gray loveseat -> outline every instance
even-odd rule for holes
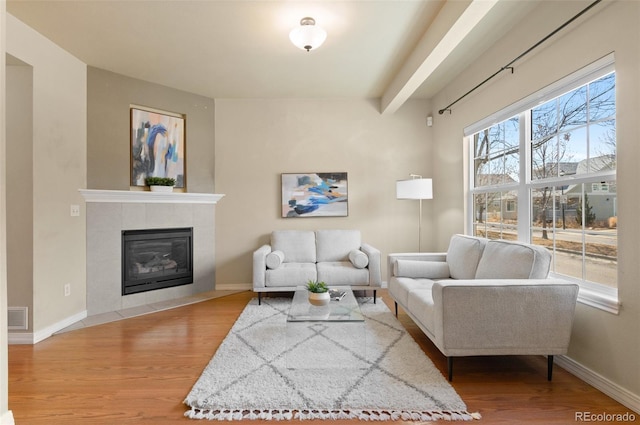
[[[463,356],[504,355],[548,355],[548,381],[552,378],[553,356],[566,354],[570,338],[579,285],[561,280],[548,278],[552,256],[544,247],[500,240],[491,240],[461,235],[453,235],[447,253],[424,253],[390,254],[388,289],[397,310],[399,304],[411,318],[447,358],[449,381],[453,375],[453,358]]]
[[[361,241],[360,230],[321,230],[315,231],[293,230],[272,231],[270,244],[263,245],[253,253],[253,290],[258,293],[259,303],[263,292],[293,291],[299,286],[304,286],[310,280],[324,281],[330,286],[349,286],[353,289],[366,290],[373,290],[375,303],[376,292],[381,286],[381,255],[379,250]]]

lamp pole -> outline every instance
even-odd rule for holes
[[[419,242],[419,248],[418,252],[421,252],[421,231],[422,213],[422,199],[419,199],[419,232],[418,236]]]
[[[396,195],[397,199],[402,199],[419,200],[419,213],[418,246],[419,251],[421,251],[422,216],[422,199],[433,199],[432,184],[432,179],[428,178],[423,178],[422,176],[415,174],[410,174],[410,179],[406,180],[401,180],[396,182]]]
[[[418,252],[421,252],[421,238],[422,230],[421,232],[422,214],[422,198],[419,198],[419,228],[418,237],[419,247]],[[411,179],[422,179],[421,175],[414,174],[410,174]]]

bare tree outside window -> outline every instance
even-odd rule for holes
[[[596,165],[597,152],[613,148],[613,154],[615,158],[615,119],[611,118],[615,116],[615,74],[611,74],[550,101],[531,110],[531,132],[532,136],[531,147],[531,180],[540,180],[564,176],[561,164],[585,160]],[[542,229],[542,239],[548,239],[548,224],[550,220],[550,207],[555,211],[555,204],[552,200],[552,187],[536,191],[536,198],[532,200],[537,223]],[[596,167],[603,166],[600,160]],[[589,166],[589,171],[597,171]]]
[[[517,116],[497,124],[478,133],[474,137],[474,187],[478,188],[487,187],[496,187],[506,185],[512,185],[518,183],[519,153],[519,118]],[[501,228],[507,219],[513,225],[516,218],[515,209],[510,211],[509,217],[505,217],[504,213],[507,208],[507,202],[514,202],[515,196],[508,192],[493,191],[474,195],[474,219],[477,228],[484,223],[490,223]],[[480,232],[483,236],[488,236],[486,226],[484,230]]]
[[[610,71],[599,78],[556,97],[474,134],[472,141],[473,180],[471,186],[474,234],[494,239],[512,239],[517,238],[547,247],[552,252],[555,272],[581,280],[615,287],[617,280],[617,257],[616,124],[615,72]],[[518,234],[525,230],[525,226],[518,226],[518,217],[531,216],[527,234]],[[520,176],[526,174],[526,181],[520,181]],[[528,131],[520,132],[520,127],[526,127]],[[520,146],[526,146],[526,151],[521,151]]]

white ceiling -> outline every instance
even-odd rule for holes
[[[312,98],[317,97],[382,98],[382,111],[395,111],[407,98],[430,98],[474,59],[531,11],[537,0],[329,0],[317,1],[271,0],[147,0],[125,1],[103,0],[7,0],[7,11],[91,66],[213,98]],[[311,16],[329,33],[325,44],[315,51],[307,52],[292,46],[287,34],[304,16]]]

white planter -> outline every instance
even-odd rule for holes
[[[319,293],[317,293],[309,292],[309,301],[311,304],[319,306],[328,304],[330,300],[330,296],[329,292]]]
[[[152,192],[165,192],[165,193],[169,192],[173,192],[173,186],[163,186],[152,185],[151,184],[150,189]]]

